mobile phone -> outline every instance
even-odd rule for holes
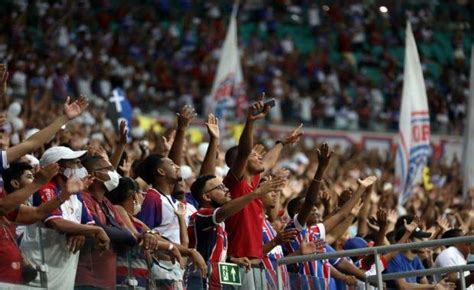
[[[268,100],[264,103],[264,107],[262,110],[254,112],[253,114],[254,116],[260,114],[260,113],[264,111],[263,110],[265,107],[270,106],[268,107],[273,108],[276,104],[275,100],[276,99],[272,98]]]

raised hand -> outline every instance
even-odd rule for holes
[[[377,220],[376,220],[379,227],[387,227],[388,223],[387,211],[383,210],[384,209],[379,209],[377,212]]]
[[[280,178],[273,178],[262,185],[255,190],[255,192],[256,194],[261,196],[266,194],[270,192],[276,191],[283,187],[285,185],[286,181],[286,179]]]
[[[0,65],[0,96],[4,96],[6,94],[7,88],[7,82],[9,75],[6,64],[2,63]]]
[[[176,130],[172,130],[169,136],[168,137],[162,136],[162,141],[164,149],[166,152],[167,153],[169,152],[171,148],[175,138],[176,132]]]
[[[188,105],[185,105],[181,110],[180,112],[176,114],[177,116],[178,128],[187,128],[189,125],[192,119],[197,115],[194,108]]]
[[[444,232],[450,229],[450,225],[447,219],[440,216],[436,221],[436,223],[443,232]]]
[[[416,218],[409,224],[407,224],[407,220],[405,218],[404,220],[404,224],[406,231],[410,232],[411,233],[412,233],[418,228],[419,224],[418,225],[417,220]]]
[[[119,134],[118,143],[122,145],[128,144],[127,143],[128,130],[127,122],[124,120],[123,119],[120,123],[119,128]]]
[[[218,118],[216,118],[212,113],[208,115],[208,119],[206,123],[206,124],[210,137],[218,140],[220,136],[219,131]]]
[[[265,147],[261,144],[257,144],[253,147],[253,151],[260,155],[260,156],[264,156],[266,153]]]
[[[267,115],[271,108],[270,106],[265,106],[264,101],[265,93],[262,93],[262,94],[258,101],[249,108],[247,115],[247,120],[250,121],[255,121],[263,118]]]
[[[44,167],[38,171],[35,175],[34,182],[37,184],[42,185],[50,181],[53,177],[57,175],[59,171],[59,165],[56,163],[52,163],[45,167]]]
[[[317,150],[317,154],[319,163],[318,167],[325,168],[328,166],[331,156],[333,152],[329,150],[329,147],[327,143],[323,143]]]
[[[64,105],[64,112],[68,119],[72,119],[76,117],[82,113],[87,107],[88,105],[88,101],[86,97],[82,95],[78,99],[72,102],[71,97],[68,96],[65,104]]]
[[[124,163],[120,166],[119,167],[122,171],[124,176],[127,177],[131,176],[130,175],[131,170],[133,162],[133,160],[131,156],[129,156],[122,162]]]
[[[292,144],[294,144],[298,142],[303,134],[302,130],[303,124],[300,124],[297,128],[290,132],[290,134],[284,138],[283,145]]]
[[[274,175],[275,177],[279,177],[283,178],[288,179],[288,178],[290,175],[290,171],[288,169],[284,168],[280,168]]]
[[[370,176],[366,178],[362,180],[363,179],[359,179],[358,182],[359,185],[364,188],[367,188],[373,185],[377,179],[377,177],[375,176]]]
[[[331,200],[331,196],[329,192],[325,191],[323,191],[320,196],[321,201],[325,208],[326,212],[331,209],[329,209],[329,208]]]
[[[392,209],[387,212],[387,219],[389,223],[395,225],[398,218],[398,215],[396,211]]]
[[[343,190],[339,196],[338,201],[338,206],[341,207],[348,201],[349,201],[353,194],[352,190],[349,188],[344,190]]]
[[[110,162],[108,155],[106,151],[101,145],[96,145],[98,146],[89,146],[88,149],[88,153],[93,156],[97,156],[101,157],[108,162]]]
[[[284,243],[289,242],[295,238],[298,233],[298,231],[294,229],[290,230],[288,230],[279,232],[275,238],[274,240],[276,244],[276,245],[280,245]]]

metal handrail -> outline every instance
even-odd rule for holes
[[[470,243],[474,242],[474,236],[465,236],[459,237],[425,241],[384,246],[369,247],[361,249],[357,249],[333,252],[329,253],[322,253],[298,256],[285,257],[279,260],[278,261],[278,265],[299,263],[309,261],[327,259],[345,257],[380,254],[397,251],[403,251],[424,248],[428,248],[463,243]]]
[[[393,277],[388,275],[392,275],[398,278],[402,278],[410,276],[426,275],[432,271],[439,273],[438,271],[446,271],[443,273],[448,273],[451,267],[432,269],[427,269],[423,271],[416,271],[397,273],[399,275],[389,274],[382,275],[382,266],[380,260],[380,255],[388,252],[414,250],[415,249],[436,247],[464,243],[474,243],[474,236],[468,236],[451,238],[425,241],[384,246],[370,247],[361,249],[357,249],[327,253],[314,254],[298,256],[285,257],[277,261],[278,266],[282,265],[298,263],[317,260],[336,258],[357,256],[366,255],[375,255],[375,259],[376,273],[375,278],[379,289],[383,289],[383,281],[395,279],[397,278],[383,278],[386,277]],[[465,290],[465,279],[463,274],[464,269],[471,269],[471,265],[465,265],[456,271],[461,271],[461,288]],[[280,267],[277,267],[278,284],[278,288],[282,290],[281,271]],[[374,280],[374,276],[367,277],[366,282]]]
[[[433,275],[451,273],[455,272],[474,271],[474,264],[468,264],[466,265],[462,265],[446,267],[434,268],[427,269],[421,270],[416,270],[405,272],[390,273],[382,275],[382,280],[385,281],[403,278],[410,277],[416,277],[429,275]],[[377,282],[377,275],[367,276],[368,281],[372,283]]]

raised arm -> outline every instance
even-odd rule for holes
[[[66,184],[66,187],[56,198],[43,203],[36,207],[31,206],[21,205],[18,215],[15,221],[16,223],[25,224],[31,224],[42,220],[55,209],[59,207],[63,203],[74,193],[79,192],[88,187],[92,180],[88,178],[84,181],[75,179],[69,179]]]
[[[72,103],[70,97],[68,97],[64,106],[64,115],[59,117],[52,123],[48,126],[35,134],[25,141],[6,150],[8,163],[12,162],[29,153],[39,148],[44,144],[50,140],[61,128],[65,124],[70,120],[78,116],[87,107],[88,103],[87,99],[83,95],[77,100]]]
[[[41,188],[41,186],[48,182],[57,174],[59,170],[59,166],[55,163],[47,166],[43,168],[36,174],[33,182],[18,190],[12,193],[7,195],[3,198],[0,199],[0,216],[6,215],[8,213],[13,210],[18,206],[22,204],[35,192]]]
[[[355,218],[357,218],[362,207],[362,202],[359,202],[351,211],[349,215],[347,215],[341,223],[331,231],[327,233],[326,242],[329,244],[331,244],[338,240],[347,230],[353,223]]]
[[[247,160],[252,151],[253,147],[253,139],[254,123],[258,120],[264,118],[271,108],[268,106],[264,106],[262,99],[249,108],[247,115],[247,119],[242,133],[239,141],[237,157],[231,166],[230,171],[237,179],[241,179],[243,175],[247,162]]]
[[[345,217],[349,214],[352,209],[359,201],[362,195],[368,187],[372,186],[377,179],[375,176],[370,176],[362,180],[358,180],[359,187],[355,194],[350,198],[338,212],[328,218],[324,220],[323,224],[328,232],[330,231],[343,221]]]
[[[188,128],[191,121],[196,114],[194,109],[190,106],[186,105],[182,109],[177,115],[177,126],[175,138],[172,146],[169,152],[168,156],[176,165],[181,165],[183,160],[183,149],[185,137],[186,129]]]
[[[329,163],[332,154],[327,143],[323,143],[317,151],[318,159],[319,160],[318,167],[315,174],[313,179],[306,193],[305,200],[297,218],[299,223],[302,225],[305,225],[312,209],[316,205],[318,198],[320,187],[324,173]]]
[[[270,192],[274,191],[283,186],[286,181],[281,178],[274,178],[256,189],[252,193],[244,195],[238,198],[229,201],[219,208],[216,213],[215,217],[217,224],[223,221],[227,218],[235,214],[241,210],[249,203],[253,200],[262,196]]]
[[[119,131],[119,138],[117,139],[116,146],[113,153],[110,161],[113,167],[116,169],[118,168],[122,155],[125,149],[125,147],[127,143],[127,137],[128,131],[127,122],[123,120],[120,122]]]
[[[206,124],[210,138],[209,145],[201,167],[199,174],[199,176],[208,175],[215,175],[216,160],[217,158],[219,142],[220,135],[219,130],[218,118],[216,118],[213,114],[209,114],[208,119]]]
[[[300,124],[297,128],[290,132],[290,134],[283,139],[285,140],[280,140],[276,142],[275,146],[273,147],[264,155],[263,160],[265,172],[269,170],[274,167],[278,160],[280,156],[282,150],[284,146],[294,144],[299,141],[300,138],[303,134],[301,130],[303,125],[304,124]]]

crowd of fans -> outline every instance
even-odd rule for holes
[[[397,130],[402,82],[405,19],[411,19],[422,61],[429,102],[432,128],[438,132],[461,134],[465,112],[465,100],[468,95],[468,60],[471,40],[470,27],[469,1],[389,1],[387,14],[380,12],[379,7],[366,1],[332,1],[323,6],[324,1],[275,1],[256,0],[244,2],[239,11],[239,26],[243,69],[249,97],[263,91],[278,100],[269,118],[274,123],[304,123],[341,129]],[[3,1],[0,16],[2,27],[0,33],[0,60],[10,63],[11,95],[40,101],[45,91],[51,91],[52,99],[64,101],[67,95],[87,95],[99,106],[112,88],[111,77],[122,77],[127,95],[137,109],[156,114],[173,113],[185,104],[195,107],[199,115],[203,113],[215,74],[221,44],[224,38],[232,1],[39,1]]]
[[[364,289],[365,277],[374,274],[374,256],[333,259],[278,266],[276,261],[283,257],[466,235],[473,230],[472,191],[470,200],[461,200],[459,165],[430,164],[432,174],[415,188],[407,204],[401,208],[394,187],[393,158],[382,158],[375,152],[340,151],[325,144],[309,149],[300,146],[300,139],[304,137],[302,124],[288,134],[275,139],[275,143],[267,148],[254,139],[255,127],[272,111],[260,98],[249,106],[244,128],[237,146],[221,148],[219,120],[210,113],[205,124],[209,137],[208,143],[193,144],[186,134],[197,112],[187,105],[178,111],[175,125],[159,137],[150,132],[139,138],[129,137],[127,123],[121,122],[117,132],[96,122],[88,122],[89,117],[100,120],[101,110],[96,108],[83,96],[73,101],[69,96],[62,107],[46,100],[40,108],[33,102],[23,104],[25,112],[17,112],[15,103],[10,104],[1,120],[1,166],[2,182],[0,248],[0,282],[38,285],[41,280],[35,265],[47,265],[47,289],[109,289],[136,287],[144,289],[221,289],[218,271],[218,262],[232,262],[242,267],[242,289],[276,289],[276,269],[281,266],[283,287],[289,289]],[[386,273],[466,264],[471,251],[471,244],[456,244],[449,247],[386,254],[379,259]],[[455,274],[401,279],[387,282],[387,289],[406,289],[414,287],[426,289],[454,289],[460,278]],[[51,122],[39,130],[21,130],[14,123],[38,127],[40,110],[46,111]],[[0,97],[6,97],[8,72],[5,65],[0,65]],[[99,129],[103,138],[89,138]],[[472,275],[466,273],[468,286],[472,281]]]

